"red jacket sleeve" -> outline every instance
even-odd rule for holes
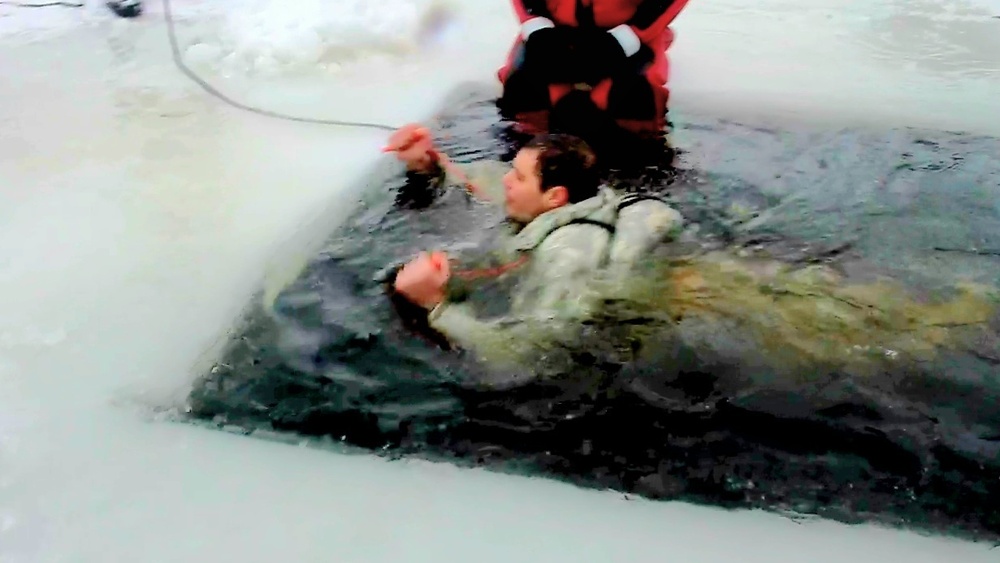
[[[634,15],[627,23],[642,43],[646,45],[652,45],[666,30],[687,4],[689,0],[644,0],[637,9]]]
[[[512,4],[519,21],[523,25],[526,21],[536,17],[543,17],[551,19],[551,15],[546,4],[546,0],[512,0]]]

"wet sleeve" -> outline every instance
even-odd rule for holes
[[[456,169],[440,172],[443,184],[449,187],[460,187],[472,193],[476,198],[486,202],[498,205],[503,205],[505,201],[505,196],[503,184],[503,176],[510,167],[502,162],[494,160],[484,160],[466,164],[452,164]]]
[[[453,274],[448,281],[445,288],[445,299],[451,303],[465,301],[472,292],[480,291],[491,286],[490,282],[505,272],[514,271],[527,265],[528,260],[527,256],[506,256],[497,251],[480,253],[472,257],[460,256],[451,264]],[[477,274],[471,276],[467,274]]]
[[[542,315],[515,316],[487,320],[479,319],[471,307],[464,303],[445,303],[434,309],[428,317],[429,325],[442,334],[451,342],[474,354],[477,359],[496,367],[525,365],[533,355],[544,351],[548,342],[552,342],[559,330],[565,327]]]
[[[461,189],[469,193],[478,200],[495,205],[504,205],[505,197],[502,177],[510,167],[501,162],[488,160],[464,164],[453,164],[446,168],[436,164],[430,172],[407,171],[405,181],[400,191],[398,199],[410,206],[426,207],[441,193],[448,189]]]
[[[630,56],[638,51],[641,45],[651,45],[666,31],[668,27],[684,8],[690,0],[643,0],[633,16],[629,21],[610,30],[611,34],[618,40],[626,54]]]
[[[610,241],[610,234],[603,228],[590,225],[570,225],[557,230],[534,251],[532,276],[521,283],[529,283],[537,296],[531,309],[520,314],[489,320],[478,319],[472,308],[466,304],[448,299],[432,311],[428,318],[430,326],[461,347],[474,352],[481,360],[491,363],[517,363],[555,340],[567,331],[572,331],[589,312],[592,294],[588,289],[590,279],[600,267]]]
[[[493,364],[515,364],[528,353],[524,338],[529,331],[538,332],[543,328],[542,322],[533,315],[526,316],[510,315],[498,318],[482,319],[469,298],[474,293],[492,290],[490,277],[474,278],[463,278],[458,272],[484,271],[504,268],[511,265],[498,253],[485,253],[470,259],[462,259],[447,285],[445,300],[428,314],[428,325],[459,347],[475,354],[480,360]],[[510,298],[499,293],[496,298]]]

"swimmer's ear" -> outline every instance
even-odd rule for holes
[[[564,186],[553,186],[544,192],[543,196],[549,209],[553,209],[564,206],[569,203],[569,196],[568,189]]]

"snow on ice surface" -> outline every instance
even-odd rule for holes
[[[170,65],[159,3],[147,1],[147,16],[136,21],[113,20],[99,2],[88,0],[87,10],[2,10],[0,20],[0,408],[0,559],[3,563],[159,561],[656,561],[879,562],[996,561],[996,550],[869,527],[848,528],[828,523],[797,524],[777,516],[638,501],[543,481],[415,462],[390,462],[271,443],[150,420],[140,404],[162,404],[183,396],[192,369],[264,272],[274,272],[309,239],[329,227],[345,194],[377,156],[384,132],[325,128],[272,121],[224,107],[184,80]],[[989,5],[952,2],[720,1],[694,3],[679,25],[673,82],[677,104],[708,105],[738,113],[761,104],[801,115],[821,108],[829,119],[920,121],[997,132],[996,33],[967,36],[992,14]],[[434,6],[429,2],[392,2],[395,11],[363,11],[373,2],[174,0],[185,50],[208,78],[238,99],[297,114],[399,123],[424,118],[459,79],[491,80],[514,30],[507,0],[450,1],[455,19],[436,42],[423,42],[421,21]],[[939,51],[933,63],[909,59],[909,45],[926,46],[932,17]],[[341,38],[345,32],[360,43],[356,50]],[[315,62],[324,72],[305,72]]]
[[[671,80],[675,107],[723,107],[736,118],[757,113],[827,122],[834,127],[854,123],[888,123],[992,133],[1000,133],[1000,115],[993,109],[1000,94],[1000,23],[1000,6],[996,0],[845,0],[768,0],[760,3],[741,0],[715,0],[711,2],[694,2],[678,23],[678,35]]]

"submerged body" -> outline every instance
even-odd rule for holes
[[[768,371],[792,378],[806,377],[817,370],[830,370],[846,374],[875,376],[883,372],[933,361],[953,350],[978,350],[986,354],[1000,341],[992,324],[999,320],[1000,292],[997,287],[960,283],[938,297],[918,297],[893,280],[879,280],[868,283],[849,281],[833,268],[821,265],[793,266],[770,257],[744,258],[731,251],[715,251],[684,256],[663,257],[622,289],[617,306],[637,311],[657,312],[685,339],[736,343],[744,361],[769,365]]]
[[[597,280],[611,278],[625,284],[633,268],[656,246],[670,240],[680,232],[684,222],[679,213],[661,200],[620,194],[603,186],[595,196],[547,211],[525,223],[510,219],[502,225],[487,251],[467,252],[456,258],[443,300],[428,313],[428,325],[462,348],[473,350],[488,364],[509,368],[519,363],[526,350],[551,341],[552,335],[574,330],[591,314],[600,295],[594,291]],[[479,197],[489,205],[501,206],[510,199],[501,180],[511,167],[496,161],[483,161],[467,167],[464,173],[458,174],[450,167],[439,169],[433,189],[463,189],[471,183],[476,186]],[[488,301],[491,309],[506,309],[502,314],[489,316],[480,305]]]
[[[752,355],[775,371],[791,376],[822,369],[868,374],[916,363],[934,361],[939,352],[971,346],[988,354],[991,345],[1000,345],[989,324],[998,319],[998,288],[979,284],[956,284],[938,297],[918,296],[890,278],[863,283],[847,279],[834,268],[822,265],[794,266],[768,256],[741,256],[734,250],[706,251],[690,241],[681,241],[683,217],[660,200],[617,194],[606,187],[598,197],[548,213],[521,230],[506,225],[492,252],[458,260],[459,268],[493,273],[449,283],[449,300],[430,313],[429,325],[497,369],[535,365],[554,346],[573,346],[584,326],[597,322],[616,327],[617,346],[641,351],[669,338],[715,338],[735,344],[746,362]],[[498,199],[503,193],[494,180],[504,169],[498,162],[484,162],[469,168],[478,186],[493,186],[492,195]],[[499,303],[508,304],[505,312],[485,322],[476,309],[496,309]],[[466,178],[451,176],[441,182],[459,190]],[[519,261],[528,252],[531,260]]]
[[[886,361],[900,363],[931,360],[938,349],[958,345],[970,330],[987,329],[996,309],[996,287],[963,283],[947,289],[958,296],[922,301],[891,279],[862,284],[846,280],[830,267],[794,268],[768,257],[737,256],[730,251],[710,252],[678,242],[684,225],[682,215],[658,197],[619,193],[605,185],[593,196],[575,203],[546,208],[542,199],[521,203],[518,185],[508,179],[513,175],[529,175],[540,166],[536,158],[517,157],[513,167],[494,161],[480,161],[460,170],[454,164],[435,167],[430,189],[439,193],[448,189],[473,189],[478,198],[507,209],[508,221],[496,230],[489,251],[464,252],[450,261],[452,271],[442,294],[428,310],[427,326],[458,347],[474,351],[480,361],[500,370],[532,367],[554,346],[571,346],[585,323],[600,322],[616,326],[630,320],[617,334],[635,351],[672,332],[684,339],[684,332],[740,329],[739,341],[773,368],[790,374],[823,366],[849,370],[880,370]],[[634,322],[635,314],[646,317],[643,323]]]

